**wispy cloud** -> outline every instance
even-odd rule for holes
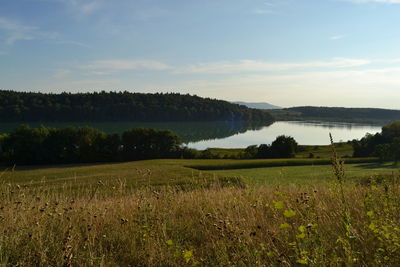
[[[337,40],[343,39],[347,37],[346,35],[336,35],[329,37],[329,39],[334,41]]]
[[[159,61],[147,60],[99,60],[90,63],[80,68],[90,71],[94,74],[98,75],[102,75],[121,71],[132,70],[144,69],[151,70],[167,70],[171,68],[170,66],[164,63]]]
[[[64,44],[75,45],[83,47],[89,47],[81,42],[72,41],[68,40],[64,40],[60,34],[56,32],[50,32],[41,30],[39,27],[27,25],[4,17],[0,17],[0,40],[2,40],[4,45],[10,46],[14,45],[18,41],[43,40],[50,41],[56,44]]]
[[[330,106],[334,105],[353,106],[364,106],[377,107],[378,103],[385,103],[384,106],[392,108],[398,108],[398,86],[400,83],[400,68],[371,68],[373,69],[354,70],[350,69],[328,70],[318,70],[305,72],[287,73],[255,74],[233,75],[228,77],[222,76],[218,76],[214,79],[207,78],[177,82],[156,83],[152,84],[153,88],[165,89],[172,88],[196,88],[196,93],[200,92],[206,96],[230,100],[241,99],[247,101],[259,101],[260,99],[276,103],[286,103],[287,106],[306,105],[323,105]],[[336,103],[332,102],[339,96],[346,96]],[[385,94],[382,94],[382,88],[385,88]],[[288,98],[288,95],[296,97]]]
[[[92,13],[100,9],[104,6],[104,4],[102,0],[55,0],[62,3],[68,6],[73,8],[74,10],[80,14],[85,14],[87,15]]]
[[[263,14],[270,14],[274,13],[274,11],[270,9],[260,8],[256,8],[258,9],[254,9],[253,12],[253,13],[262,15]]]
[[[270,1],[271,2],[264,2],[263,5],[257,8],[253,9],[253,13],[256,14],[262,15],[265,14],[270,14],[275,13],[275,9],[278,4],[274,2]],[[279,2],[280,4],[282,3],[280,2]]]
[[[23,25],[5,18],[1,17],[0,18],[0,31],[4,33],[2,38],[5,44],[9,45],[13,45],[16,41],[21,40],[30,40],[35,39],[36,35],[38,35],[38,28],[36,27],[29,26]]]
[[[224,74],[246,72],[264,72],[283,71],[306,68],[308,69],[315,68],[345,68],[361,66],[369,64],[370,60],[364,59],[338,58],[335,58],[329,61],[316,61],[310,62],[288,63],[277,63],[264,61],[248,60],[242,60],[235,62],[228,61],[224,62],[218,62],[204,63],[186,66],[186,67],[176,69],[173,73],[180,74],[190,73],[197,74]]]
[[[71,45],[78,46],[86,48],[91,48],[91,46],[84,43],[75,41],[63,40],[59,40],[55,41],[55,43],[60,44]]]
[[[66,77],[70,74],[72,73],[72,71],[67,69],[58,69],[60,70],[55,70],[53,76],[54,78],[58,79],[62,79]]]

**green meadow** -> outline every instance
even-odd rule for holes
[[[150,160],[121,163],[86,165],[30,166],[18,166],[5,168],[0,175],[1,182],[16,184],[27,187],[44,186],[58,187],[67,185],[82,186],[92,186],[99,182],[107,183],[122,182],[128,186],[134,188],[145,186],[176,185],[180,184],[191,183],[201,178],[209,179],[219,177],[241,177],[248,183],[291,183],[306,184],[321,179],[329,180],[333,178],[331,159],[270,159],[248,160],[195,160],[161,159],[159,160]],[[345,167],[348,178],[380,174],[388,174],[399,169],[391,163],[377,163],[375,158],[365,159],[349,159]]]
[[[347,159],[348,163],[343,166],[336,157],[332,165],[329,159],[314,159],[297,158],[293,159],[257,160],[152,160],[110,164],[41,166],[14,166],[3,170],[0,175],[0,266],[395,266],[400,260],[400,237],[399,222],[400,185],[399,168],[392,163],[379,163],[374,159]]]

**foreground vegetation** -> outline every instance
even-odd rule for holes
[[[246,185],[239,179],[216,179],[212,182],[198,180],[184,189],[175,186],[159,187],[145,187],[133,190],[124,184],[116,182],[99,182],[91,187],[75,188],[65,185],[61,192],[44,184],[39,187],[26,187],[11,183],[1,183],[0,212],[0,263],[6,265],[37,265],[60,266],[86,265],[159,266],[177,266],[288,265],[336,266],[349,265],[387,266],[397,264],[400,259],[399,243],[400,233],[398,226],[400,222],[399,211],[400,196],[398,176],[388,176],[362,184],[344,183],[342,192],[339,185],[320,185],[299,187],[287,186]]]
[[[90,265],[123,266],[227,266],[302,265],[319,266],[366,265],[371,266],[393,265],[399,262],[400,184],[396,165],[368,163],[346,165],[346,180],[338,163],[334,174],[330,165],[288,166],[288,161],[307,163],[314,159],[288,159],[286,160],[154,160],[112,164],[71,166],[67,165],[35,168],[29,167],[13,167],[0,174],[0,265],[86,266]],[[254,162],[269,164],[269,168],[254,168]],[[199,171],[201,167],[214,166],[214,170]],[[235,169],[237,163],[247,169]]]

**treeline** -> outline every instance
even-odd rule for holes
[[[293,137],[281,135],[276,138],[270,145],[266,144],[248,146],[244,151],[236,154],[226,155],[222,156],[217,153],[213,153],[213,149],[207,149],[203,151],[199,151],[195,149],[188,148],[186,147],[182,149],[182,157],[190,159],[222,159],[220,158],[229,159],[261,159],[284,158],[294,158],[298,149],[298,145]]]
[[[262,144],[258,146],[254,145],[250,146],[245,149],[245,156],[249,158],[291,158],[295,157],[295,155],[298,149],[298,144],[293,137],[282,135],[275,138],[277,139],[270,144],[272,145]]]
[[[379,157],[381,161],[392,160],[396,162],[400,159],[400,122],[395,122],[382,128],[382,132],[374,135],[368,134],[360,140],[353,140],[354,157]]]
[[[138,128],[126,131],[121,134],[107,134],[94,128],[86,127],[78,128],[74,127],[62,128],[49,128],[42,126],[36,128],[32,128],[22,125],[9,134],[0,135],[0,160],[8,164],[44,164],[81,163],[108,162],[163,158],[177,158],[181,156],[180,138],[170,131]]]
[[[150,94],[123,92],[115,92],[73,93],[50,94],[27,92],[21,92],[0,90],[0,121],[5,122],[69,122],[124,121],[152,122],[161,121],[273,121],[272,116],[266,112],[231,103],[225,101],[173,93],[161,94],[163,93]]]
[[[213,159],[222,158],[217,154],[213,153],[208,149],[201,151],[183,146],[179,137],[169,130],[158,130],[146,128],[139,128],[128,130],[120,134],[108,134],[94,128],[86,127],[51,128],[43,126],[32,128],[26,125],[21,125],[9,134],[0,135],[0,163],[11,165],[14,164],[23,165],[46,164],[88,163],[107,162],[117,162],[150,159],[180,158],[193,159]],[[241,159],[262,158],[287,158],[294,157],[298,147],[297,143],[292,137],[280,136],[270,145],[262,144],[247,147],[242,153],[227,158]]]
[[[372,121],[376,120],[385,121],[393,121],[400,120],[400,110],[383,109],[373,108],[355,108],[333,107],[319,107],[305,106],[303,107],[297,107],[287,108],[282,110],[283,112],[287,111],[286,116],[292,116],[300,118],[311,119],[324,119],[335,118],[340,119],[344,121]],[[281,111],[281,117],[283,114]]]

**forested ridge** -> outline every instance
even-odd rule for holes
[[[150,94],[125,92],[112,92],[74,93],[49,94],[30,92],[20,92],[4,90],[0,90],[0,121],[5,122],[25,122],[46,121],[50,122],[107,121],[154,121],[269,121],[274,121],[269,113],[220,100],[199,97],[194,95],[173,93],[160,93]]]
[[[329,118],[352,119],[365,119],[386,120],[391,121],[400,120],[400,110],[385,109],[375,108],[355,108],[333,107],[321,107],[305,106],[297,107],[287,108],[283,110],[289,111],[296,112],[300,113],[300,116],[308,118]]]

